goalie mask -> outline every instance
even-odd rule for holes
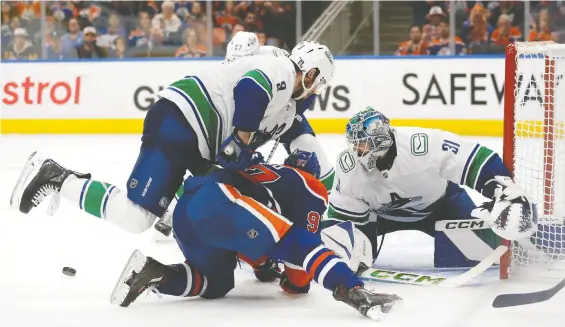
[[[392,131],[390,127],[389,119],[382,114],[371,107],[370,107],[358,113],[349,120],[346,127],[346,137],[348,144],[348,149],[355,159],[369,172],[375,169],[378,161],[383,158],[394,143],[393,139],[391,135]]]

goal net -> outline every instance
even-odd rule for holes
[[[537,218],[538,230],[530,239],[506,244],[511,246],[511,251],[501,259],[501,279],[525,269],[534,269],[542,271],[565,270],[565,103],[565,79],[565,46],[551,42],[529,42],[512,44],[507,47],[505,63],[504,147],[503,152],[504,163],[513,174],[515,182],[526,191],[534,204],[534,214]]]

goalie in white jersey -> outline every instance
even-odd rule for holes
[[[48,194],[56,193],[49,211],[53,212],[57,208],[60,195],[90,214],[109,221],[128,231],[141,232],[152,226],[156,218],[162,216],[182,182],[187,170],[194,175],[202,175],[209,164],[215,162],[229,169],[241,170],[262,160],[256,149],[267,141],[281,138],[284,143],[294,143],[301,134],[301,126],[294,127],[296,115],[303,113],[306,108],[305,99],[310,99],[313,94],[324,89],[333,78],[335,66],[332,55],[327,47],[312,41],[303,41],[294,48],[290,56],[265,56],[240,58],[232,62],[220,64],[215,68],[197,76],[189,75],[173,83],[158,94],[160,98],[149,110],[145,119],[140,152],[127,183],[127,196],[113,185],[90,179],[90,174],[80,174],[65,168],[50,159],[44,159],[35,152],[27,162],[12,195],[11,206],[26,214],[40,203]]]
[[[344,221],[351,221],[371,240],[374,259],[378,256],[377,236],[401,230],[418,230],[436,237],[436,267],[471,266],[480,260],[468,260],[470,256],[462,256],[455,244],[446,239],[438,241],[444,234],[436,233],[435,222],[443,220],[456,220],[476,218],[485,219],[499,235],[512,239],[530,235],[533,231],[531,220],[532,212],[527,196],[512,180],[509,173],[496,152],[475,142],[465,140],[457,135],[440,130],[408,127],[392,128],[384,115],[370,107],[356,115],[347,123],[346,136],[349,147],[339,155],[336,165],[336,173],[333,191],[330,196],[326,227]],[[461,185],[465,185],[492,200],[478,207]],[[437,256],[438,247],[443,248],[444,255]]]

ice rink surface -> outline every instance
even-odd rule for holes
[[[51,217],[45,214],[46,204],[26,216],[9,208],[9,197],[22,166],[31,152],[37,150],[74,170],[92,173],[94,178],[123,188],[138,154],[139,136],[14,136],[0,137],[0,291],[0,327],[36,326],[40,327],[117,326],[196,326],[259,326],[263,327],[288,326],[360,326],[433,327],[497,326],[522,327],[563,325],[565,320],[565,291],[545,303],[506,309],[493,309],[490,303],[499,293],[534,291],[553,285],[555,280],[536,281],[534,276],[502,282],[495,278],[496,271],[491,271],[482,285],[454,289],[381,283],[367,285],[381,292],[396,293],[404,298],[404,305],[377,323],[361,316],[351,308],[333,300],[331,293],[315,285],[306,296],[288,296],[281,292],[277,283],[263,284],[255,281],[251,270],[245,266],[236,270],[236,288],[222,300],[182,299],[164,296],[161,300],[155,295],[143,296],[127,309],[109,304],[110,293],[129,255],[137,248],[167,264],[184,261],[174,242],[152,243],[153,230],[141,235],[131,235],[85,213],[62,201],[60,209]],[[379,267],[391,267],[396,269],[433,268],[433,243],[431,238],[417,232],[401,232],[387,236],[378,263]],[[332,161],[344,147],[343,137],[338,135],[321,136],[321,141]],[[501,139],[473,138],[497,151],[502,151]],[[78,269],[76,277],[67,277],[60,272],[65,265]],[[272,162],[282,162],[285,155],[281,145]],[[268,144],[264,150],[265,155],[271,150]]]

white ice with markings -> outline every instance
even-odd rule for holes
[[[110,293],[129,255],[137,248],[165,263],[182,262],[183,258],[174,242],[154,243],[150,241],[153,231],[139,235],[131,235],[76,209],[63,201],[60,209],[51,217],[45,214],[46,204],[26,216],[9,208],[9,196],[22,166],[31,152],[36,150],[79,172],[90,172],[96,179],[108,182],[123,188],[136,159],[140,143],[138,136],[70,136],[64,135],[27,136],[11,135],[0,137],[0,291],[0,326],[14,327],[25,326],[60,327],[99,326],[259,326],[264,327],[287,326],[366,326],[427,327],[504,326],[521,327],[562,325],[565,320],[565,291],[545,303],[506,309],[493,309],[490,303],[499,293],[532,291],[551,286],[556,280],[534,281],[534,277],[507,281],[497,281],[496,270],[489,271],[480,281],[479,286],[450,289],[382,283],[367,285],[381,292],[396,293],[404,298],[404,304],[379,323],[364,318],[351,308],[333,300],[331,293],[315,285],[307,296],[289,296],[281,292],[276,283],[263,284],[255,281],[251,271],[246,267],[236,269],[236,288],[222,300],[184,299],[165,296],[161,299],[154,295],[140,298],[127,309],[110,305]],[[378,262],[378,266],[402,270],[415,269],[433,274],[433,240],[420,232],[399,232],[387,236]],[[342,150],[343,138],[337,134],[320,137],[329,157],[334,158]],[[480,142],[501,152],[501,139],[479,138]],[[64,276],[61,271],[65,265],[78,269],[75,277]],[[281,145],[272,162],[281,162],[285,155]],[[268,144],[263,151],[266,156],[270,150]]]

